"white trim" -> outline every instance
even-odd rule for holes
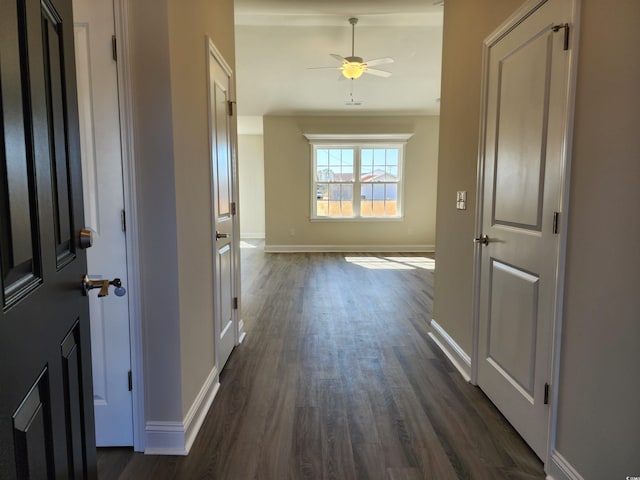
[[[124,206],[127,220],[127,233],[125,237],[127,256],[127,270],[130,341],[131,368],[133,381],[132,400],[133,426],[133,443],[134,451],[144,451],[145,445],[144,354],[142,328],[142,307],[140,281],[140,241],[138,227],[137,179],[135,161],[132,88],[128,12],[128,0],[114,0],[114,13],[117,55],[118,60],[117,69],[123,175]]]
[[[246,337],[247,333],[244,330],[244,320],[240,319],[238,323],[238,340],[237,345],[239,345],[243,342]]]
[[[431,331],[427,334],[429,335],[458,370],[466,381],[470,381],[471,367],[471,359],[469,356],[441,326],[433,319],[430,322]]]
[[[223,69],[227,75],[230,79],[234,76],[231,68],[213,42],[212,38],[207,35],[206,41],[208,49],[207,58],[210,52],[211,53]],[[231,80],[230,83],[230,88],[229,90],[230,96],[229,100],[233,101],[233,97],[231,95]],[[207,62],[207,67],[209,64]]]
[[[356,252],[378,252],[383,253],[392,252],[423,253],[430,253],[435,252],[435,245],[279,245],[265,244],[264,251],[267,253],[303,253],[322,252],[329,253],[333,252],[337,253]]]
[[[393,134],[311,134],[305,133],[304,135],[310,142],[317,143],[322,143],[326,142],[330,143],[339,142],[364,142],[368,141],[373,142],[383,141],[384,142],[406,142],[414,135],[413,133]]]
[[[214,399],[220,388],[218,367],[214,366],[184,419],[185,443],[185,449],[188,453],[198,433],[212,404]]]
[[[262,233],[242,233],[240,234],[240,238],[241,240],[246,239],[263,239],[265,238],[265,234],[264,232]]]
[[[560,383],[560,370],[564,301],[564,291],[566,262],[567,233],[569,229],[568,222],[570,183],[570,174],[571,170],[576,87],[577,83],[577,65],[579,52],[581,0],[573,0],[570,23],[570,42],[571,54],[569,62],[570,79],[568,83],[567,102],[565,106],[568,112],[565,128],[565,135],[566,141],[564,147],[565,151],[563,160],[565,164],[563,171],[564,177],[561,181],[560,202],[560,228],[555,315],[556,319],[553,328],[553,334],[551,358],[551,409],[548,428],[549,434],[548,445],[547,464],[550,458],[553,466],[555,454],[564,460],[562,456],[555,451],[556,445]]]
[[[156,422],[148,421],[145,427],[145,448],[144,453],[150,455],[179,455],[186,456],[188,453],[185,448],[185,434],[183,422],[164,422],[160,421]]]
[[[554,450],[551,457],[551,467],[549,471],[549,475],[545,478],[548,480],[584,480],[582,476],[577,471],[561,454]]]
[[[151,455],[188,455],[190,449],[219,390],[218,371],[217,366],[214,366],[182,422],[148,421],[145,427],[145,441],[146,447],[143,453]]]

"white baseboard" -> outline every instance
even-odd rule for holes
[[[237,345],[240,345],[244,340],[246,336],[246,332],[244,330],[244,320],[240,319],[238,326],[238,332],[239,332]]]
[[[584,480],[583,478],[575,469],[561,454],[554,450],[552,454],[551,463],[549,474],[546,478],[548,480]]]
[[[470,381],[471,377],[471,360],[469,356],[437,322],[433,318],[430,323],[430,326],[432,330],[429,335],[451,361],[465,379],[466,381]]]
[[[220,387],[218,367],[214,366],[184,419],[185,437],[185,450],[188,453],[202,425],[207,414]]]
[[[242,233],[240,234],[240,238],[241,240],[246,239],[263,239],[265,238],[265,234],[264,232],[262,233]]]
[[[145,426],[145,454],[156,455],[187,455],[203,423],[207,413],[220,387],[217,365],[211,371],[182,422],[159,422],[148,421]]]
[[[344,253],[342,252],[406,252],[410,253],[435,252],[435,245],[281,245],[265,244],[264,251],[268,253],[296,253],[317,252],[321,253],[328,252]]]

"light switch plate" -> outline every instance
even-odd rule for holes
[[[456,209],[461,210],[466,210],[466,206],[467,192],[465,191],[457,191],[456,196]]]

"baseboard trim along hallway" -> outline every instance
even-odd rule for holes
[[[145,427],[146,443],[145,454],[152,455],[176,455],[187,456],[212,404],[221,386],[218,380],[218,369],[216,365],[211,371],[197,396],[182,422],[147,422]]]
[[[466,381],[470,381],[471,375],[471,359],[464,351],[442,327],[432,318],[430,325],[432,331],[428,332],[430,336],[442,351],[458,370]]]

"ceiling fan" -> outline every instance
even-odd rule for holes
[[[341,70],[343,76],[348,79],[354,80],[360,77],[365,73],[386,78],[392,76],[391,72],[371,68],[369,67],[393,63],[393,59],[389,57],[380,58],[371,60],[365,62],[362,57],[355,56],[354,52],[355,34],[355,26],[358,22],[358,18],[349,18],[348,20],[352,27],[352,47],[351,56],[346,57],[336,54],[329,55],[342,63],[337,67],[317,67],[314,69],[336,69]]]

